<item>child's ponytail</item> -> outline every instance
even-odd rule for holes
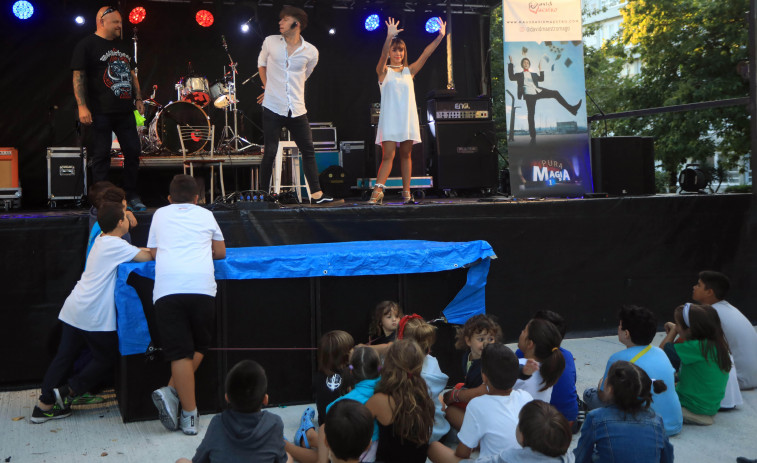
[[[546,320],[540,319],[533,319],[529,322],[528,329],[528,337],[534,344],[534,354],[537,360],[541,362],[539,370],[543,380],[543,385],[540,391],[543,391],[553,386],[558,380],[564,371],[565,365],[565,360],[563,355],[559,348],[562,340],[562,337],[557,327],[552,323]]]

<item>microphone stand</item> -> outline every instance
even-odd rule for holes
[[[229,64],[232,75],[231,81],[229,82],[228,95],[230,103],[228,107],[224,108],[226,124],[223,131],[217,150],[223,152],[228,152],[232,150],[233,145],[233,152],[238,153],[240,150],[240,141],[243,145],[242,150],[249,148],[254,145],[238,134],[238,113],[236,93],[236,78],[238,73],[236,68],[238,64],[233,59],[229,51],[224,37],[222,36],[224,49],[229,59]],[[233,114],[233,129],[228,126],[228,113],[229,109]],[[226,139],[230,133],[231,138]]]

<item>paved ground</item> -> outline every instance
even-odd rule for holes
[[[183,456],[191,458],[205,433],[202,427],[199,436],[189,437],[178,432],[168,433],[157,420],[124,424],[113,395],[105,404],[80,408],[70,418],[34,425],[29,420],[39,389],[0,393],[0,461],[16,463],[36,462],[172,462]],[[715,425],[710,427],[685,426],[681,434],[672,438],[677,462],[735,462],[737,456],[757,457],[757,390],[743,392],[744,404],[735,411],[717,414]],[[604,370],[607,357],[623,347],[614,336],[564,340],[563,346],[572,352],[576,360],[579,392],[595,384]],[[305,405],[267,409],[281,416],[285,425],[285,435],[291,440]],[[201,426],[209,422],[211,416],[203,416]]]

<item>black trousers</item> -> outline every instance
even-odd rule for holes
[[[133,112],[110,114],[93,114],[93,123],[87,129],[90,134],[88,152],[91,161],[92,183],[107,180],[111,162],[112,131],[114,132],[119,141],[124,158],[123,186],[128,200],[138,196],[137,187],[139,160],[141,149],[139,138],[136,127],[136,121]]]
[[[42,383],[40,401],[49,405],[56,403],[53,388],[67,384],[77,394],[88,392],[91,388],[101,383],[105,376],[110,373],[119,356],[117,331],[95,332],[85,331],[63,323],[61,338],[57,353],[47,370]],[[83,369],[70,378],[66,378],[72,366],[79,356],[83,346],[89,347],[92,358]]]
[[[567,102],[558,91],[542,88],[540,92],[534,95],[523,94],[523,98],[526,102],[528,121],[529,132],[531,140],[535,140],[536,135],[535,126],[535,110],[536,102],[540,99],[553,98],[565,108],[570,111],[572,107]]]
[[[261,190],[268,193],[270,189],[270,183],[273,165],[278,148],[280,135],[282,127],[287,127],[302,156],[302,165],[311,193],[321,191],[319,181],[311,128],[306,114],[296,117],[281,116],[266,108],[263,108],[264,155],[261,164],[259,181]]]

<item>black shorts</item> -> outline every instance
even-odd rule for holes
[[[215,297],[199,294],[172,294],[160,298],[154,303],[157,323],[164,360],[171,361],[193,357],[195,352],[205,353],[210,346],[213,330],[215,326]]]

